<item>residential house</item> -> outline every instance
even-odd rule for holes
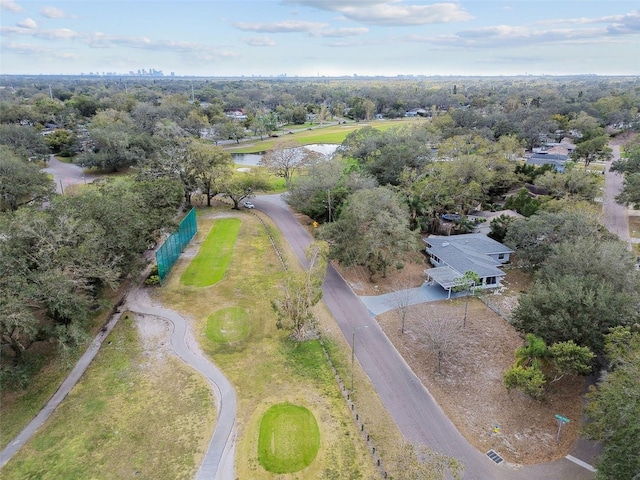
[[[546,165],[553,165],[558,172],[563,173],[564,171],[566,162],[570,160],[568,155],[548,153],[534,153],[526,158],[526,164],[531,165],[535,165],[539,166]]]
[[[501,280],[506,274],[499,267],[508,262],[513,251],[504,245],[482,234],[474,233],[451,236],[431,236],[423,239],[426,245],[426,252],[435,267],[425,270],[428,282],[432,285],[436,283],[449,292],[449,297],[453,289],[460,284],[460,280],[466,272],[471,271],[478,275],[481,281],[479,288],[495,288],[500,286]]]

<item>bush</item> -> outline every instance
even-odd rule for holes
[[[160,279],[159,275],[151,275],[146,279],[145,284],[148,285],[159,285],[160,283]]]

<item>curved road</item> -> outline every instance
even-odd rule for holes
[[[595,477],[593,472],[567,459],[562,459],[551,463],[523,467],[503,464],[497,465],[482,453],[476,450],[458,431],[391,343],[364,305],[334,268],[329,266],[324,286],[324,299],[347,341],[351,343],[353,329],[362,325],[369,325],[367,329],[358,329],[356,356],[390,414],[407,440],[416,443],[427,445],[435,451],[457,458],[465,467],[464,478],[477,480],[590,479]],[[280,196],[265,196],[257,196],[255,204],[257,209],[272,218],[284,235],[303,265],[307,264],[304,254],[305,249],[312,239],[290,212]]]
[[[57,193],[62,194],[67,187],[73,185],[92,182],[100,176],[86,174],[80,166],[70,163],[61,162],[54,155],[50,155],[47,168],[42,169],[41,171],[52,175]]]

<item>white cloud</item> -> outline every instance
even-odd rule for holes
[[[354,0],[286,0],[285,3],[294,4],[299,4],[319,9],[338,12],[348,19],[369,24],[393,26],[410,26],[442,23],[461,22],[471,20],[472,16],[456,3],[437,3],[429,5],[418,5],[405,3],[401,0],[372,0],[368,1]]]
[[[258,36],[254,37],[245,37],[241,38],[241,41],[250,46],[260,46],[258,47],[266,46],[271,47],[276,45],[276,42],[268,36]]]
[[[18,12],[22,11],[22,7],[14,2],[13,0],[0,0],[0,8],[3,9],[13,12]]]
[[[332,38],[339,38],[357,36],[367,33],[369,30],[363,27],[356,28],[343,28],[331,29],[319,30],[315,32],[310,32],[310,35],[317,37]]]
[[[63,18],[74,18],[74,16],[66,13],[62,10],[58,8],[51,6],[46,6],[41,9],[40,13],[44,16],[48,18],[54,19]]]
[[[10,42],[10,43],[3,45],[3,50],[7,53],[13,53],[26,56],[33,56],[41,58],[75,59],[79,57],[72,53],[68,53],[60,51],[59,50],[31,44]]]
[[[328,27],[327,23],[303,21],[280,21],[282,22],[260,23],[253,23],[239,22],[234,24],[235,27],[244,31],[249,31],[271,33],[292,33],[297,32],[308,33],[316,31],[320,29]]]
[[[35,29],[37,28],[37,24],[34,20],[30,18],[27,18],[23,20],[18,22],[17,25],[20,27],[28,29]]]
[[[313,37],[333,37],[337,38],[362,35],[368,32],[368,29],[363,27],[349,28],[331,28],[328,23],[301,21],[280,21],[282,22],[262,23],[246,23],[242,22],[234,24],[235,27],[244,31],[251,31],[265,33],[305,33]]]

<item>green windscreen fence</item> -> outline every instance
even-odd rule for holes
[[[156,252],[156,258],[160,280],[163,280],[169,272],[187,245],[197,232],[196,210],[193,207],[188,214],[183,219],[180,223],[178,230],[170,235],[164,243]]]

